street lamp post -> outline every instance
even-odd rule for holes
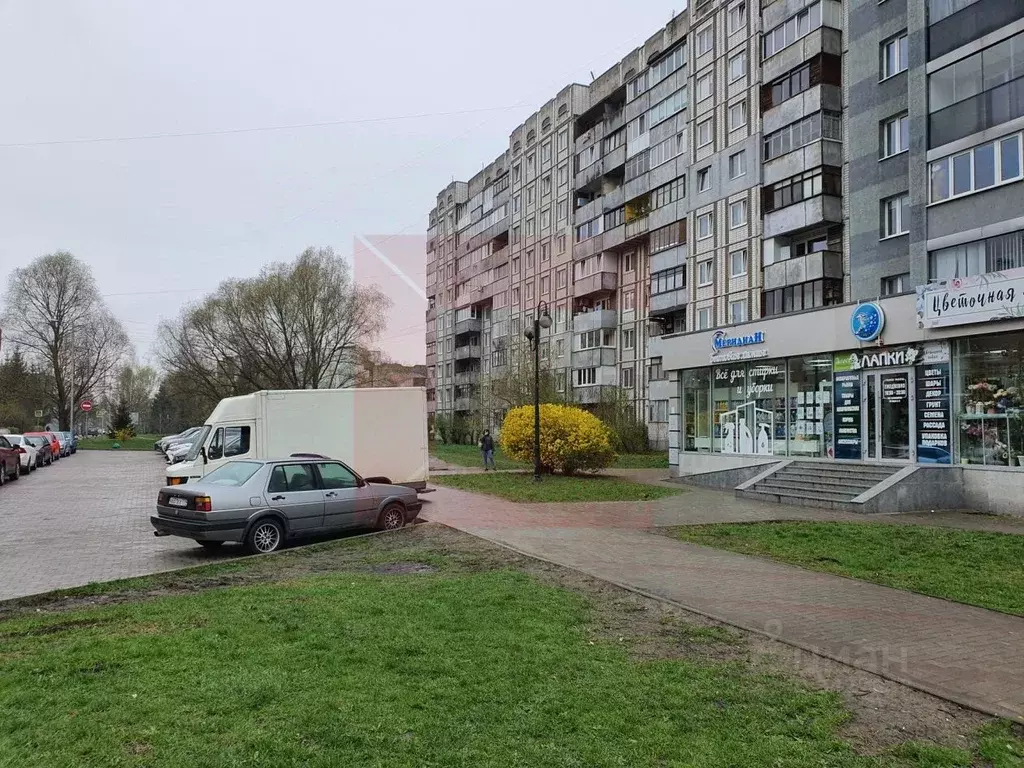
[[[534,355],[535,368],[534,375],[534,481],[541,481],[540,414],[540,355],[539,346],[541,329],[551,328],[552,323],[547,302],[541,299],[536,308],[532,329],[528,329],[525,334],[531,345]]]

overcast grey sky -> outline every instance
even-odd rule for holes
[[[92,266],[103,293],[131,334],[141,359],[148,358],[157,322],[227,277],[255,274],[268,261],[290,259],[308,245],[329,245],[347,255],[356,233],[422,233],[435,193],[454,176],[465,179],[506,147],[509,131],[566,82],[589,82],[589,70],[600,73],[668,21],[681,0],[641,2],[526,0],[498,5],[477,0],[438,0],[432,3],[234,0],[0,0],[0,287],[5,287],[10,271],[45,253],[67,248]],[[212,131],[428,114],[467,113],[347,125],[196,137],[75,143],[69,140]],[[528,51],[529,56],[508,56],[507,50]]]

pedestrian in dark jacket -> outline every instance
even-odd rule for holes
[[[494,442],[489,431],[485,430],[480,440],[480,448],[482,452],[485,471],[489,469],[496,469],[494,458]]]

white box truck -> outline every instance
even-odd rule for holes
[[[176,485],[195,481],[228,461],[249,458],[267,459],[286,458],[298,453],[316,454],[341,460],[365,478],[386,478],[391,482],[421,490],[425,489],[429,471],[426,395],[424,388],[381,388],[377,389],[270,390],[224,399],[215,407],[184,461],[170,466],[167,471],[167,485]]]

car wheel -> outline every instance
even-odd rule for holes
[[[282,525],[275,518],[264,518],[257,521],[251,528],[246,537],[245,543],[247,551],[252,554],[264,554],[276,551],[283,545],[284,533]]]
[[[5,464],[0,463],[0,486],[2,486],[6,483],[7,479],[7,469]]]
[[[199,541],[198,544],[205,549],[210,550],[216,550],[222,547],[224,543],[223,541]]]
[[[381,513],[378,526],[380,530],[388,531],[401,529],[405,526],[406,522],[404,507],[397,503],[391,503]]]
[[[13,480],[17,480],[21,477],[20,461],[15,466],[15,470],[13,475],[11,479]]]

